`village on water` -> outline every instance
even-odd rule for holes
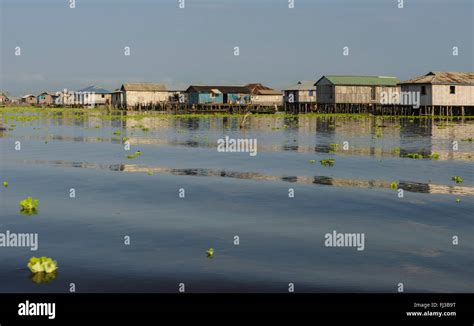
[[[190,113],[196,112],[217,113],[273,113],[277,112],[296,113],[365,113],[395,115],[417,115],[470,116],[474,115],[474,72],[459,72],[433,71],[421,76],[417,76],[402,82],[396,77],[382,76],[325,75],[314,81],[299,81],[281,90],[276,90],[257,82],[244,85],[225,86],[213,85],[191,85],[186,89],[169,89],[164,83],[124,83],[117,89],[109,90],[96,85],[77,90],[45,91],[39,94],[29,94],[15,98],[3,91],[0,95],[0,106],[71,107],[103,107],[128,110],[149,110],[173,113],[183,112]]]

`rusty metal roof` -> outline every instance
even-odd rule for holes
[[[400,84],[432,84],[451,85],[455,84],[462,85],[474,85],[474,72],[450,72],[434,71],[422,76],[419,76],[412,79],[401,82]]]

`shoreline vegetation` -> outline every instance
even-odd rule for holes
[[[0,117],[8,119],[13,119],[22,116],[27,120],[35,120],[41,117],[52,117],[57,116],[79,118],[81,114],[90,114],[102,119],[112,118],[116,119],[120,118],[131,119],[137,119],[149,117],[156,117],[165,119],[184,118],[230,117],[236,117],[243,118],[249,115],[244,113],[225,113],[221,112],[211,113],[171,113],[156,111],[124,111],[119,109],[97,108],[73,108],[63,107],[47,108],[25,107],[0,107]],[[281,112],[275,113],[255,113],[251,115],[254,117],[286,117],[295,119],[299,117],[325,117],[348,118],[359,118],[364,119],[369,117],[384,118],[389,118],[430,119],[442,119],[451,120],[474,119],[474,115],[461,116],[453,115],[376,115],[369,113],[318,113],[314,112],[306,113],[296,113],[294,114]]]

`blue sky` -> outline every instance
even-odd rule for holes
[[[185,0],[185,9],[178,8],[178,0],[76,0],[76,9],[69,9],[69,0],[0,0],[0,77],[0,88],[14,95],[80,88],[95,85],[111,89],[117,88],[124,82],[165,82],[172,88],[184,88],[190,84],[243,84],[251,82],[261,82],[278,89],[301,80],[317,80],[322,74],[391,75],[403,80],[435,70],[473,71],[473,32],[474,0],[404,0],[404,9],[397,9],[398,0],[295,0],[295,9],[288,9],[288,0]],[[131,46],[131,56],[124,56],[124,46]],[[452,56],[452,46],[459,46],[459,56]],[[14,56],[15,46],[21,46],[21,56]],[[240,56],[234,56],[234,46],[240,46]],[[342,55],[344,45],[349,47],[349,56]]]

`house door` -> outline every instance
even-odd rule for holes
[[[224,104],[228,103],[228,94],[223,94],[223,102]]]

